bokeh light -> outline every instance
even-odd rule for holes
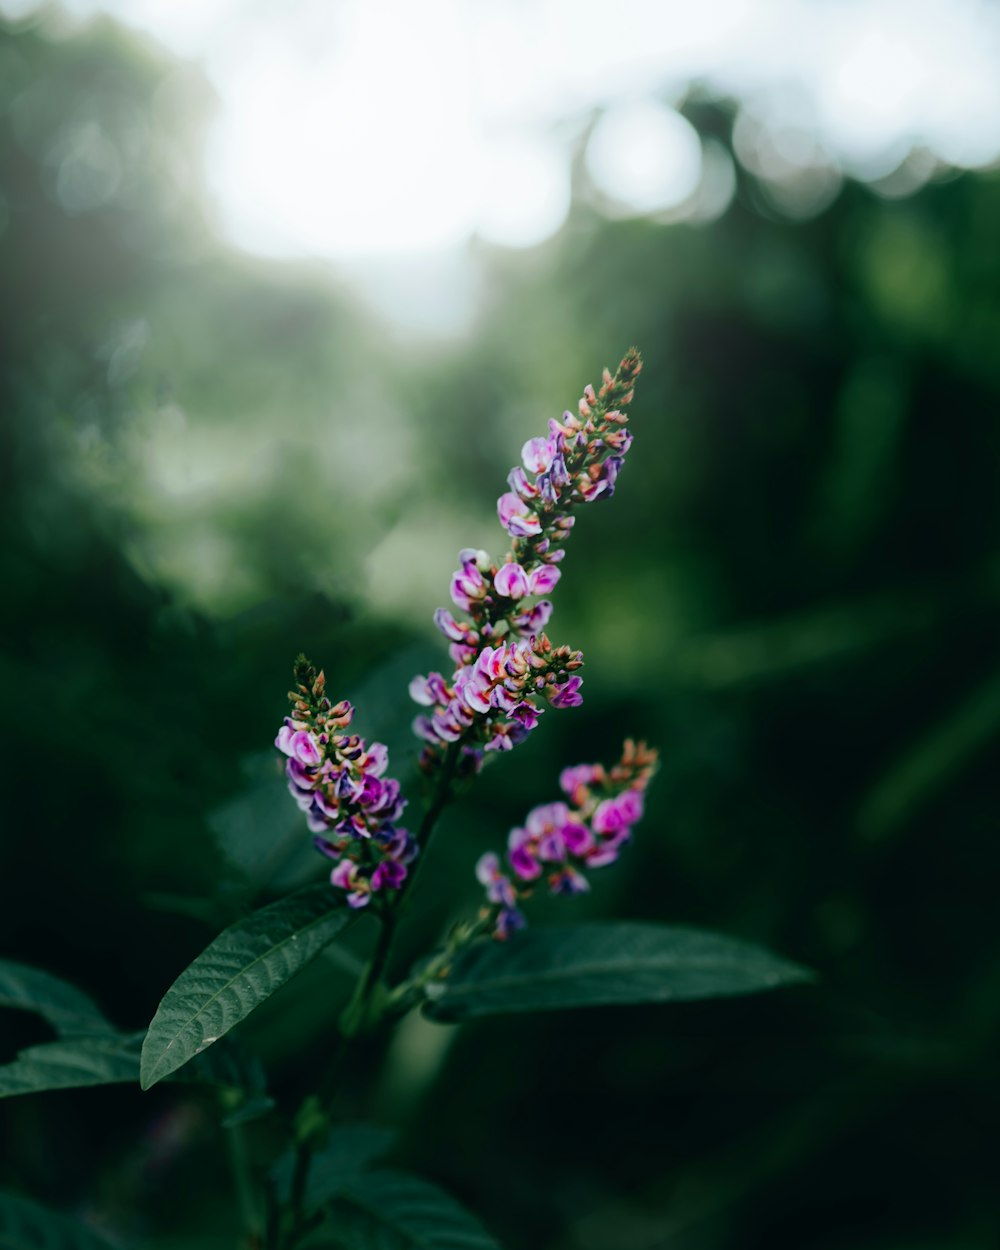
[[[481,154],[480,195],[476,213],[477,233],[486,241],[513,248],[534,246],[554,234],[561,227],[569,213],[571,201],[571,187],[568,155],[563,146],[542,137],[523,136],[490,143]]]
[[[652,213],[677,207],[695,194],[702,176],[702,153],[700,139],[693,126],[677,112],[650,99],[613,105],[599,120],[587,144],[587,167],[595,185],[612,204],[639,213]]]
[[[694,83],[736,100],[739,159],[761,184],[761,199],[781,215],[804,219],[829,208],[845,175],[869,182],[887,198],[909,195],[943,167],[984,168],[1000,159],[1000,9],[984,0],[839,0],[818,6],[805,0],[729,1],[694,10],[679,0],[621,0],[612,13],[602,0],[542,0],[530,6],[506,0],[488,6],[445,0],[414,8],[407,0],[291,0],[279,10],[227,0],[67,0],[58,12],[35,0],[0,0],[0,14],[61,29],[106,11],[197,64],[207,75],[219,101],[206,159],[220,225],[233,241],[255,254],[350,259],[462,248],[474,235],[507,248],[534,247],[558,230],[569,214],[569,163],[588,118],[599,116],[587,149],[587,169],[607,213],[662,213],[664,220],[705,219],[696,201],[724,167],[716,158],[699,192],[697,137],[676,107]],[[62,138],[52,193],[78,213],[114,194],[116,157],[101,132],[85,123],[76,135]]]

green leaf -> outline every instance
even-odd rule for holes
[[[326,883],[297,892],[227,927],[177,979],[162,1000],[151,1023],[142,1050],[141,1085],[146,1090],[224,1035],[299,971],[347,926],[354,915]]]
[[[304,1202],[305,1213],[309,1214],[334,1198],[364,1172],[372,1162],[391,1150],[395,1135],[391,1130],[367,1124],[333,1126],[324,1146],[312,1156]],[[286,1198],[290,1195],[295,1163],[295,1152],[290,1152],[275,1165],[273,1176],[277,1192]]]
[[[89,997],[75,987],[44,971],[9,960],[0,960],[0,1006],[30,1011],[40,1015],[61,1035],[108,1034],[113,1028]]]
[[[14,1061],[0,1068],[0,1097],[58,1089],[131,1082],[138,1077],[138,1052],[135,1047],[129,1048],[125,1038],[106,1036],[54,1042],[34,1046],[21,1051]]]
[[[22,1050],[13,1062],[0,1067],[0,1098],[44,1091],[121,1083],[134,1083],[139,1079],[142,1033],[124,1035],[108,1033],[104,1036],[82,1037],[41,1044]],[[246,1090],[255,1107],[261,1110],[259,1101],[265,1097],[264,1075],[261,1065],[230,1043],[198,1057],[178,1079]]]
[[[487,1015],[611,1004],[629,1004],[702,999],[750,993],[811,979],[807,971],[748,943],[707,931],[648,923],[616,923],[522,930],[504,943],[492,941],[475,944],[460,955],[445,980],[428,986],[425,1013],[437,1021],[456,1021]]]
[[[334,1205],[328,1225],[322,1227],[304,1243],[304,1250],[318,1250],[322,1246],[336,1245],[351,1250],[499,1250],[498,1244],[474,1217],[438,1187],[416,1176],[389,1170],[378,1170],[358,1178]]]
[[[110,1243],[72,1219],[51,1211],[25,1198],[0,1191],[0,1246],[5,1250],[112,1250]]]

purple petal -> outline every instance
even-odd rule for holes
[[[356,866],[351,860],[343,859],[333,869],[330,876],[331,883],[339,888],[347,890],[352,888],[356,871]]]
[[[529,580],[530,594],[545,594],[550,593],[561,578],[561,570],[550,564],[543,564],[531,572]]]
[[[500,861],[498,855],[493,852],[486,852],[478,860],[475,867],[475,873],[478,881],[486,887],[494,878],[500,874]]]
[[[551,438],[536,437],[527,441],[522,448],[522,461],[527,470],[534,473],[541,473],[548,469],[556,452],[555,440]]]
[[[508,599],[519,600],[528,593],[529,581],[527,574],[520,564],[511,562],[503,565],[497,572],[494,578],[494,586],[498,594]]]
[[[520,929],[524,928],[527,923],[522,913],[514,907],[506,907],[497,915],[495,935],[498,939],[505,940],[513,933]]]
[[[555,692],[549,696],[549,703],[556,708],[567,708],[581,705],[583,700],[579,692],[582,680],[579,676],[573,675],[563,684],[555,688]]]
[[[293,734],[288,741],[290,749],[289,754],[303,764],[310,766],[314,766],[322,762],[322,754],[312,735],[308,731],[300,730]]]
[[[589,829],[584,825],[571,820],[563,826],[560,832],[564,843],[570,854],[580,857],[585,855],[595,847],[595,841]]]
[[[460,642],[464,640],[468,628],[463,629],[446,608],[438,608],[434,615],[434,621],[439,630],[451,641]]]
[[[518,845],[511,848],[508,854],[508,859],[515,873],[524,880],[532,880],[540,876],[542,870],[540,865],[526,845]]]

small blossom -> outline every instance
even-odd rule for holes
[[[549,468],[556,453],[556,444],[553,438],[536,437],[527,441],[522,450],[522,458],[525,469],[536,474],[545,472]]]
[[[522,637],[541,633],[549,622],[553,609],[551,601],[541,600],[528,611],[510,618],[511,625]]]
[[[528,594],[531,583],[528,576],[519,564],[513,562],[502,565],[494,578],[494,586],[498,594],[508,599],[519,600]]]
[[[526,921],[522,913],[516,908],[503,908],[499,911],[496,919],[494,935],[498,940],[506,940],[511,934],[526,926]]]
[[[582,705],[583,699],[579,692],[583,680],[577,676],[571,676],[566,682],[556,687],[554,693],[550,695],[549,701],[552,707],[565,708]]]
[[[535,594],[544,594],[550,592],[560,580],[561,572],[558,568],[549,565],[543,564],[532,571],[528,580],[528,593]]]
[[[577,894],[589,891],[590,885],[586,878],[578,871],[570,866],[565,866],[555,873],[551,874],[548,880],[551,892],[555,894]]]
[[[536,513],[530,510],[517,494],[507,492],[499,498],[497,506],[499,519],[504,527],[514,538],[522,538],[540,534],[542,529],[541,523]]]
[[[407,875],[407,867],[398,861],[390,858],[382,861],[377,865],[371,877],[371,889],[375,891],[380,890],[384,886],[391,889],[398,889]]]
[[[494,853],[489,852],[481,856],[476,865],[476,874],[478,879],[486,888],[488,901],[513,909],[516,905],[516,897],[509,878],[501,871],[499,857]]]

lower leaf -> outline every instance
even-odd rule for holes
[[[329,1221],[303,1243],[303,1250],[319,1250],[325,1246],[338,1246],[349,1250],[500,1250],[498,1244],[476,1219],[447,1193],[420,1177],[390,1170],[378,1170],[358,1178],[332,1207]]]
[[[505,942],[483,941],[461,953],[443,980],[427,985],[424,1012],[437,1021],[458,1021],[479,1016],[588,1006],[679,1001],[749,994],[811,979],[811,973],[757,946],[716,933],[691,928],[647,923],[613,923],[530,929],[517,933]]]
[[[5,1250],[112,1250],[111,1243],[89,1230],[86,1226],[20,1196],[0,1191],[0,1245]]]

